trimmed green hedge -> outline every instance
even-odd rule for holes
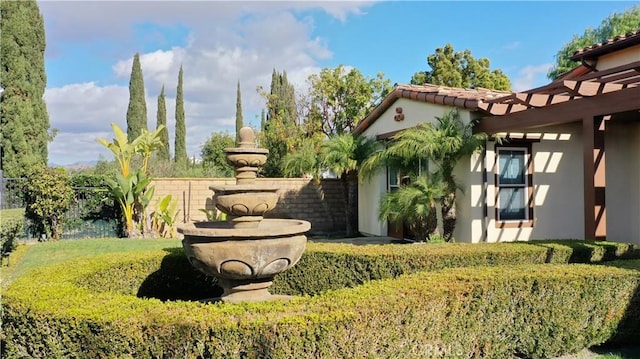
[[[0,247],[10,252],[17,246],[16,239],[24,234],[24,209],[7,209],[3,210],[0,210]]]
[[[299,297],[287,302],[229,304],[157,299],[167,294],[186,291],[194,284],[211,289],[211,281],[198,275],[187,264],[182,252],[174,249],[83,258],[33,271],[17,279],[3,295],[4,357],[166,357],[171,358],[210,357],[284,358],[353,357],[464,357],[505,358],[515,354],[526,357],[553,357],[607,341],[636,342],[640,326],[639,302],[640,260],[614,261],[605,265],[563,264],[536,265],[583,260],[590,262],[638,255],[631,246],[608,243],[565,242],[535,242],[531,243],[468,245],[411,245],[367,246],[311,244],[299,264],[277,279],[273,292],[296,294],[321,294]],[[499,265],[494,267],[443,268],[470,265]],[[345,284],[357,287],[335,290],[330,289]]]

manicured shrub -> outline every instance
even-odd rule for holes
[[[5,210],[0,210],[0,247],[4,251],[10,252],[17,246],[16,239],[24,234],[24,209],[7,209]]]
[[[633,342],[640,327],[639,302],[640,260],[606,262],[602,265],[542,263],[564,263],[577,258],[596,263],[608,258],[636,255],[631,246],[599,243],[538,242],[505,244],[429,246],[425,245],[367,246],[310,244],[300,263],[274,284],[277,292],[320,293],[314,296],[302,295],[287,302],[229,304],[149,298],[139,293],[145,284],[165,293],[181,291],[193,284],[202,283],[179,250],[113,254],[81,259],[35,270],[17,279],[3,295],[4,357],[222,357],[269,358],[400,357],[404,358],[449,357],[504,358],[514,355],[536,358],[553,357],[607,341]],[[355,288],[332,289],[336,282],[349,283]],[[190,282],[176,287],[176,279]],[[294,279],[295,285],[280,284]]]

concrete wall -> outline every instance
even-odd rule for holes
[[[256,181],[263,185],[279,187],[279,202],[275,209],[267,213],[266,218],[292,218],[306,220],[312,223],[311,233],[343,233],[346,228],[344,210],[344,199],[341,181],[334,179],[325,179],[321,181],[319,186],[309,179],[282,179],[260,178]],[[213,209],[214,205],[212,201],[213,192],[208,186],[235,184],[235,178],[165,178],[167,179],[154,179],[155,191],[149,210],[151,212],[157,200],[167,195],[171,195],[178,203],[179,213],[178,218],[179,222],[206,220],[206,215],[198,209]]]

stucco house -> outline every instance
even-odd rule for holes
[[[399,85],[355,128],[355,133],[382,140],[390,138],[397,132],[443,115],[453,107],[457,108],[463,121],[479,120],[474,130],[505,138],[502,144],[489,139],[484,150],[461,161],[456,169],[456,176],[464,189],[457,199],[457,223],[454,235],[457,242],[493,242],[538,239],[591,239],[633,242],[640,244],[640,34],[639,30],[578,51],[572,58],[582,64],[547,85],[522,92],[500,92],[481,89],[466,89],[427,85]],[[384,193],[399,185],[399,180],[390,168],[359,184],[359,230],[362,234],[403,237],[403,231],[378,219],[379,202]]]

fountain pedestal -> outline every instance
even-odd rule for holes
[[[236,168],[236,185],[210,187],[214,192],[214,202],[219,210],[227,214],[227,221],[207,222],[194,222],[179,227],[177,231],[184,235],[183,246],[188,259],[193,266],[204,273],[216,277],[224,290],[221,300],[226,302],[259,301],[279,299],[285,297],[271,295],[268,291],[274,276],[288,269],[297,263],[305,249],[307,239],[304,234],[310,229],[310,222],[292,219],[264,219],[262,215],[276,207],[278,197],[275,187],[261,186],[255,182],[257,170],[265,163],[268,150],[255,147],[253,130],[244,127],[240,132],[240,148],[225,149],[228,161]]]

